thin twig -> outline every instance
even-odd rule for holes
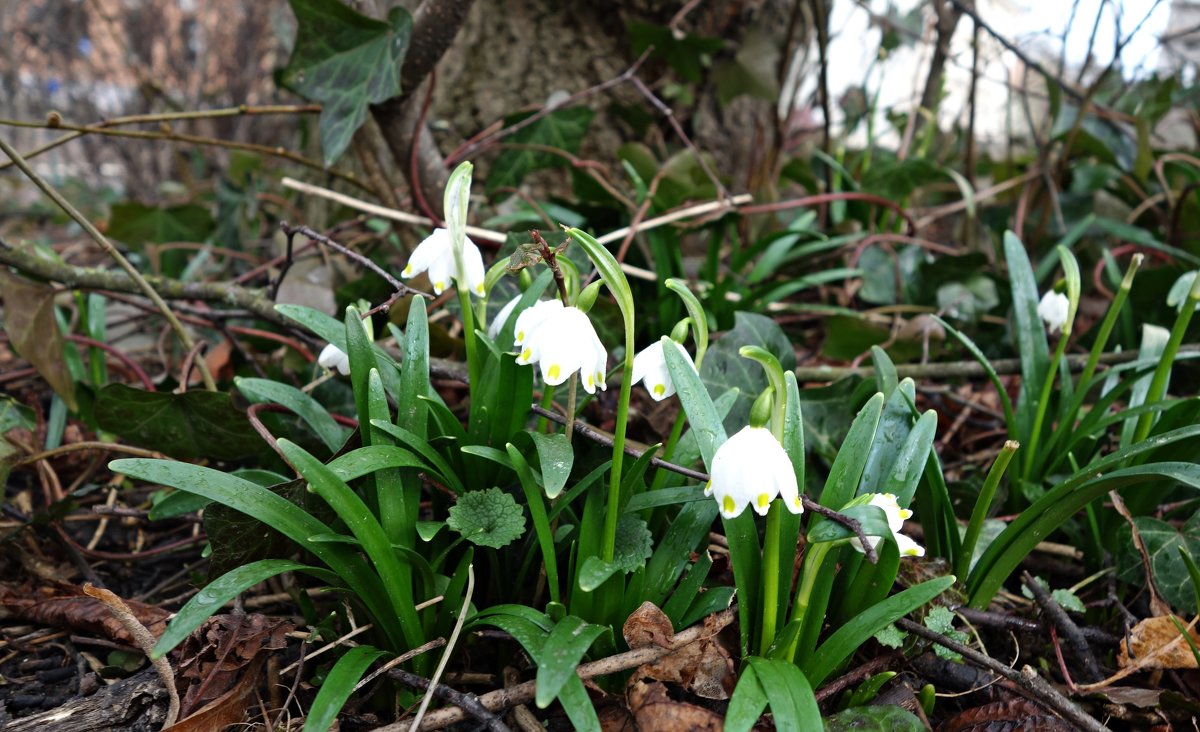
[[[391,669],[387,672],[389,677],[408,686],[426,691],[426,697],[435,696],[472,716],[487,729],[493,732],[511,732],[510,728],[495,714],[486,707],[475,694],[461,692],[442,684],[431,683],[430,680],[401,669]],[[380,732],[394,728],[398,731],[401,727],[390,725],[376,730]]]
[[[877,553],[863,530],[860,522],[855,519],[824,506],[810,499],[807,495],[801,494],[801,498],[805,509],[813,512],[839,524],[856,534],[862,546],[865,558],[872,564],[876,564],[878,560]]]
[[[1023,574],[1023,582],[1045,614],[1063,633],[1076,657],[1083,665],[1084,674],[1088,683],[1094,683],[1103,678],[1103,674],[1089,645],[1078,627],[1052,595],[1026,570]]]
[[[179,713],[180,701],[174,678],[174,673],[166,656],[154,657],[153,652],[156,640],[146,627],[140,622],[122,599],[111,591],[86,583],[83,587],[84,593],[104,604],[133,638],[150,661],[167,691],[169,700],[168,708],[162,729],[169,729],[175,722]]]
[[[194,349],[195,343],[189,334],[163,299],[141,274],[92,223],[30,166],[20,153],[4,140],[0,138],[0,148],[26,176],[72,219],[82,227],[85,231],[137,284],[141,292],[149,298],[167,320],[186,351]],[[197,365],[207,390],[216,392],[216,385],[206,363],[201,359]]]
[[[1111,732],[1108,728],[1083,711],[1041,678],[1028,666],[1019,672],[967,646],[906,618],[899,618],[895,624],[903,630],[933,642],[959,654],[974,665],[1001,676],[1018,685],[1036,699],[1057,713],[1067,721],[1088,732]]]
[[[313,241],[332,248],[362,265],[386,280],[392,287],[395,292],[401,295],[414,294],[420,294],[432,298],[429,294],[423,293],[408,286],[396,278],[369,258],[306,226],[293,226],[283,220],[279,225],[281,230],[290,236],[298,233]]]
[[[469,610],[474,588],[475,578],[472,564],[468,564],[467,570],[468,574],[463,603],[448,641],[433,675],[429,682],[429,686],[410,727],[410,732],[417,732],[433,697],[433,692],[438,686],[438,682],[442,675],[449,660],[466,619]],[[500,728],[493,727],[494,732],[500,732]]]

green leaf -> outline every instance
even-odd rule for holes
[[[353,648],[340,658],[325,678],[309,710],[305,721],[304,732],[325,732],[331,728],[336,721],[337,715],[370,665],[387,653],[371,646],[363,645]]]
[[[917,716],[899,706],[891,705],[854,706],[824,719],[824,732],[923,732],[928,728]]]
[[[768,702],[753,665],[749,665],[744,670],[738,680],[727,709],[724,728],[725,732],[750,732],[758,721],[766,707]]]
[[[930,580],[906,589],[863,611],[841,627],[819,647],[805,666],[804,671],[810,682],[818,686],[832,674],[867,638],[903,616],[924,605],[954,584],[956,578],[952,575]]]
[[[739,388],[739,397],[723,422],[727,431],[735,432],[747,423],[750,409],[754,400],[768,385],[767,377],[756,363],[740,356],[742,346],[758,346],[777,357],[784,371],[794,370],[796,366],[795,352],[787,336],[771,318],[759,314],[739,311],[735,313],[735,327],[722,335],[709,349],[700,369],[700,376],[713,399],[732,388]]]
[[[522,509],[511,496],[497,488],[478,491],[470,491],[459,496],[456,505],[450,508],[447,525],[477,545],[499,549],[514,541],[525,532],[525,519]]]
[[[595,640],[606,630],[603,626],[590,624],[575,616],[567,616],[557,623],[543,644],[538,663],[535,704],[543,710],[557,697],[565,684],[572,678],[577,678],[575,670],[584,654]]]
[[[747,662],[755,669],[759,682],[767,698],[777,729],[792,730],[820,730],[822,723],[820,711],[811,686],[804,673],[790,661],[750,657]]]
[[[390,445],[383,444],[357,448],[341,455],[329,462],[328,466],[342,481],[347,482],[383,470],[402,467],[425,468],[426,464],[416,455],[408,450]]]
[[[1017,426],[1015,436],[1024,446],[1028,444],[1036,407],[1037,396],[1045,380],[1050,358],[1044,326],[1037,310],[1040,299],[1036,281],[1024,245],[1012,231],[1006,231],[1004,235],[1004,249],[1012,292],[1013,324],[1013,333],[1021,360],[1021,387],[1016,410]]]
[[[652,57],[664,61],[687,81],[698,84],[702,78],[703,70],[711,64],[711,56],[725,46],[725,40],[713,37],[702,37],[691,34],[677,34],[673,29],[660,25],[637,21],[630,21],[627,26],[634,57],[653,47]]]
[[[506,445],[507,455],[522,487],[534,526],[537,541],[543,558],[543,562],[552,601],[559,601],[559,583],[556,556],[554,550],[554,538],[549,517],[546,510],[543,496],[537,485],[529,465],[520,451],[511,443]],[[523,528],[523,513],[521,516]]]
[[[1051,592],[1051,598],[1066,610],[1081,614],[1086,612],[1086,607],[1076,593],[1068,589],[1056,589]]]
[[[623,513],[620,517],[617,525],[614,561],[618,569],[627,574],[634,572],[644,567],[646,562],[652,556],[653,537],[645,521],[635,514]]]
[[[94,407],[94,416],[100,428],[118,435],[130,443],[158,451],[177,458],[204,458],[222,460],[236,460],[254,455],[262,451],[264,444],[243,413],[234,407],[228,393],[192,390],[182,393],[150,392],[120,384],[110,384],[99,392]]]
[[[234,382],[238,389],[250,401],[256,403],[268,402],[283,405],[296,414],[313,430],[331,452],[337,451],[347,438],[347,430],[340,426],[322,405],[306,393],[292,386],[267,379],[237,377]]]
[[[222,609],[225,604],[241,593],[267,579],[289,571],[305,571],[315,569],[299,562],[276,559],[266,559],[242,566],[225,574],[207,585],[191,598],[172,620],[156,644],[151,657],[155,659],[163,657],[172,650],[211,616]]]
[[[906,632],[902,631],[893,624],[885,627],[874,634],[875,640],[884,646],[895,649],[901,648],[907,636]]]
[[[1176,609],[1184,612],[1192,610],[1196,601],[1188,567],[1180,553],[1185,551],[1193,556],[1200,555],[1200,512],[1196,512],[1179,530],[1168,522],[1145,516],[1134,517],[1134,523],[1145,546],[1155,583],[1165,599]],[[1133,544],[1131,532],[1127,524],[1122,526],[1118,541],[1117,560],[1117,578],[1140,587],[1144,586],[1145,580],[1142,561]]]
[[[841,513],[860,522],[864,533],[869,536],[890,537],[891,533],[885,512],[877,506],[865,505],[858,505],[842,510]],[[843,540],[856,536],[852,531],[841,524],[830,520],[823,520],[809,529],[808,538],[809,543],[819,543]]]
[[[580,106],[556,110],[514,133],[505,143],[515,145],[534,145],[559,149],[571,154],[577,154],[594,114],[590,108]],[[502,150],[493,163],[487,182],[487,190],[490,195],[500,188],[518,186],[531,171],[567,165],[567,158],[544,151],[518,147],[509,147]],[[533,113],[523,113],[505,118],[505,126],[517,123]]]
[[[573,464],[574,454],[571,444],[566,435],[561,433],[547,434],[534,432],[529,434],[533,441],[537,451],[546,497],[553,500],[561,493],[570,475]]]
[[[337,160],[348,146],[354,134],[365,121],[369,105],[381,103],[401,93],[400,72],[408,46],[412,28],[412,19],[408,12],[399,6],[392,7],[385,22],[359,14],[339,0],[289,0],[298,24],[295,45],[288,65],[281,74],[282,83],[306,98],[321,103],[320,134],[325,163],[330,165]]]
[[[112,204],[107,231],[108,236],[130,245],[139,245],[147,243],[204,242],[217,225],[208,208],[197,204],[188,204],[170,207],[149,206],[135,202]]]
[[[72,412],[78,409],[75,393],[75,382],[64,359],[64,338],[56,320],[54,301],[56,293],[49,285],[36,283],[10,273],[6,266],[0,269],[0,294],[4,297],[3,326],[13,348],[34,367]]]
[[[578,573],[578,580],[579,588],[585,592],[591,592],[600,587],[610,577],[617,572],[619,568],[616,562],[606,562],[598,556],[593,555],[585,559]]]

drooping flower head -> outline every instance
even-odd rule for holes
[[[330,370],[336,369],[341,375],[349,375],[351,370],[349,356],[336,345],[329,343],[322,350],[318,358],[318,364],[323,368]],[[374,340],[374,333],[373,324],[369,317],[361,320],[364,330],[367,334],[369,339]],[[366,309],[370,306],[364,299],[358,302],[360,309]]]
[[[1069,316],[1070,302],[1067,295],[1052,290],[1045,293],[1038,305],[1037,312],[1047,326],[1048,332],[1052,334],[1062,329],[1066,323]]]
[[[595,393],[596,388],[606,389],[605,376],[607,353],[587,315],[575,307],[566,307],[558,300],[545,300],[525,310],[517,317],[514,342],[518,349],[517,364],[538,363],[544,382],[548,385],[562,385],[575,371],[580,373],[580,382],[589,394]]]
[[[632,383],[642,382],[648,392],[657,401],[661,401],[677,392],[667,367],[664,351],[664,342],[660,339],[638,353],[634,359],[632,374]],[[696,368],[691,356],[677,341],[668,340],[685,358],[695,372]]]
[[[896,495],[889,493],[877,493],[872,495],[867,504],[881,508],[885,513],[892,536],[896,542],[901,556],[910,556],[919,557],[924,556],[925,550],[913,540],[900,532],[904,522],[913,515],[911,510],[900,508]],[[862,544],[858,537],[850,538],[850,543],[858,552],[864,552]],[[872,548],[877,548],[882,537],[868,536],[868,542]]]
[[[749,503],[759,515],[767,515],[771,501],[778,497],[782,498],[785,506],[792,514],[800,514],[803,510],[795,473],[787,453],[771,431],[762,426],[747,426],[727,440],[718,449],[712,460],[710,479],[705,489],[705,495],[715,497],[723,517],[731,519],[737,517]]]
[[[427,271],[435,294],[440,295],[447,287],[452,278],[457,282],[457,264],[453,247],[453,240],[449,230],[444,228],[437,228],[417,246],[401,274],[402,278],[407,279]],[[467,290],[473,295],[482,297],[484,293],[485,270],[480,249],[469,239],[464,239],[463,260]]]

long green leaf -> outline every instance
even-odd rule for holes
[[[760,685],[766,696],[775,721],[776,728],[786,730],[822,730],[823,724],[819,708],[809,681],[798,667],[788,661],[749,657],[749,663],[755,670]]]
[[[542,494],[524,457],[516,447],[510,443],[506,448],[523,489],[533,522],[537,539],[543,558],[551,600],[556,602],[561,599],[556,558],[554,548],[553,531],[550,524]]]
[[[543,645],[537,672],[536,697],[535,702],[539,708],[545,708],[557,697],[565,684],[572,678],[577,678],[575,671],[581,659],[591,645],[606,629],[601,626],[587,623],[581,619],[573,616],[567,616],[557,623]]]
[[[729,702],[724,723],[724,732],[750,732],[758,721],[768,704],[768,699],[763,689],[753,665],[749,665],[742,672]],[[817,730],[824,728],[817,726]]]
[[[702,459],[707,469],[711,470],[711,462],[718,446],[725,441],[726,436],[722,421],[706,388],[697,373],[678,350],[673,348],[664,348],[663,352],[668,370],[689,423],[697,441]]]
[[[371,646],[363,645],[353,648],[340,658],[327,675],[308,713],[303,732],[325,732],[330,729],[336,720],[337,715],[370,665],[387,654],[383,651]]]
[[[955,576],[946,576],[927,581],[904,590],[863,611],[840,628],[823,643],[803,666],[805,675],[811,684],[818,686],[830,676],[862,643],[899,618],[926,604],[954,584]]]
[[[234,382],[239,391],[252,402],[268,402],[282,405],[300,417],[313,431],[331,452],[337,451],[347,438],[347,430],[339,425],[322,405],[306,393],[290,385],[267,379],[237,377]]]
[[[343,481],[347,482],[381,470],[406,467],[424,469],[428,467],[426,462],[409,450],[391,445],[372,445],[353,450],[337,457],[328,463],[328,467]]]
[[[852,424],[831,468],[820,497],[820,504],[838,511],[855,496],[873,444],[884,404],[883,393],[876,393],[861,409]],[[814,527],[819,519],[814,516]]]
[[[381,420],[376,420],[371,422],[373,426],[390,434],[411,450],[417,454],[429,464],[456,494],[460,494],[466,491],[461,479],[440,454],[424,439],[417,436],[403,427]]]
[[[1046,378],[1050,358],[1045,331],[1037,309],[1040,300],[1036,281],[1024,245],[1012,231],[1005,231],[1003,246],[1008,267],[1013,304],[1013,332],[1021,362],[1022,381],[1016,410],[1017,428],[1015,438],[1024,445],[1028,445],[1036,410],[1037,395]]]

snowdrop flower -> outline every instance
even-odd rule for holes
[[[912,511],[900,507],[895,494],[885,493],[877,493],[872,495],[866,505],[877,506],[883,510],[887,518],[889,528],[896,542],[901,556],[910,556],[919,557],[924,556],[925,550],[912,539],[903,534],[899,533],[904,521],[913,516]],[[865,553],[861,541],[855,537],[850,539],[850,543],[857,551]],[[868,541],[872,548],[877,548],[882,537],[868,536]]]
[[[350,365],[349,356],[334,344],[330,343],[321,352],[318,359],[319,365],[328,370],[336,370],[343,375],[349,375],[350,371]]]
[[[676,388],[670,376],[666,363],[663,343],[660,339],[635,355],[632,373],[632,383],[642,382],[649,393],[656,401],[660,401],[676,393]],[[696,370],[692,357],[678,342],[672,340],[671,343],[686,359],[694,372]]]
[[[506,325],[521,297],[522,296],[518,295],[505,304],[488,327],[487,333],[490,339],[495,340]]]
[[[564,383],[570,375],[578,371],[582,385],[589,394],[595,393],[596,388],[606,389],[605,376],[607,354],[586,314],[574,307],[566,307],[557,299],[540,302],[524,311],[518,316],[515,326],[515,345],[519,348],[518,365],[538,362],[544,382],[548,385],[558,385]]]
[[[1064,294],[1048,290],[1042,298],[1037,309],[1038,314],[1043,320],[1048,328],[1048,332],[1052,334],[1061,330],[1066,323],[1069,312],[1069,298]]]
[[[724,517],[731,519],[740,515],[748,503],[760,515],[766,515],[772,500],[781,496],[787,509],[794,514],[802,513],[803,508],[792,463],[782,446],[770,431],[764,427],[747,426],[720,446],[713,458],[710,479],[705,489],[705,496],[714,496]]]
[[[457,281],[456,265],[451,234],[448,229],[436,228],[413,252],[408,263],[402,272],[401,277],[407,279],[427,271],[436,296],[442,294],[453,277]],[[480,250],[470,239],[464,239],[463,257],[467,290],[477,296],[484,296],[485,271]]]

